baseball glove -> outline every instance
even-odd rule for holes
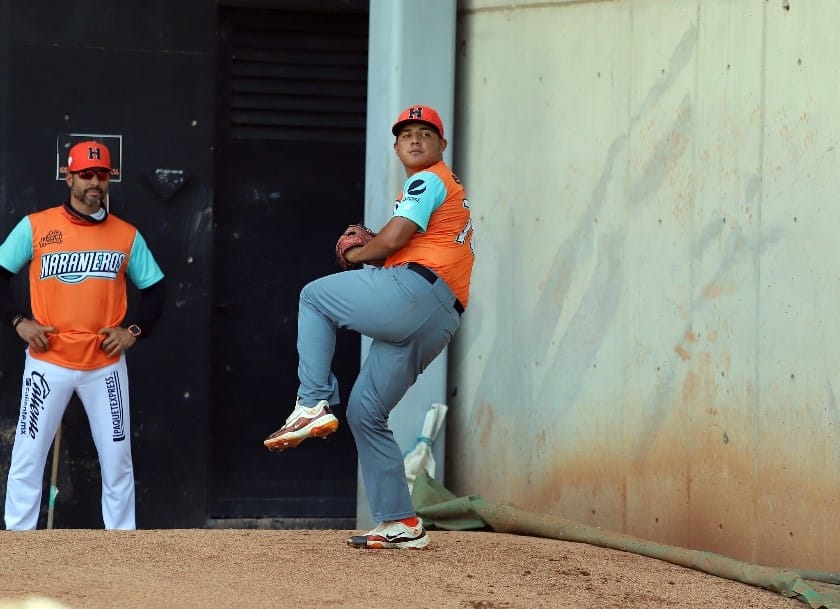
[[[346,260],[344,256],[345,252],[353,247],[362,246],[372,240],[376,233],[375,233],[365,226],[361,224],[351,224],[339,238],[336,244],[336,259],[338,263],[344,270],[348,270],[362,268],[362,263],[351,263]]]

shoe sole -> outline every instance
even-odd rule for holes
[[[347,541],[347,545],[359,549],[424,549],[429,545],[430,539],[428,535],[413,540],[400,542],[391,542],[376,540],[370,540],[363,534],[358,536],[351,536]]]
[[[313,427],[307,426],[293,433],[265,440],[264,444],[269,450],[278,451],[296,447],[306,439],[315,437],[320,438],[324,438],[337,430],[339,424],[336,418],[332,416],[331,420],[324,421]]]

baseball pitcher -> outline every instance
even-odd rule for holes
[[[351,225],[339,239],[335,252],[344,271],[311,282],[301,291],[298,320],[299,388],[295,405],[285,424],[263,442],[270,450],[290,449],[309,437],[323,437],[335,431],[339,423],[332,410],[339,402],[338,382],[331,370],[337,328],[349,328],[373,339],[369,351],[349,396],[346,414],[355,441],[372,517],[379,523],[371,532],[351,536],[346,543],[357,548],[425,548],[430,539],[414,509],[405,475],[403,457],[388,425],[388,415],[423,371],[452,340],[468,301],[474,254],[472,246],[473,228],[468,199],[459,179],[442,160],[447,144],[441,119],[432,107],[419,105],[406,108],[393,124],[394,148],[408,175],[388,223],[376,234],[360,225]]]

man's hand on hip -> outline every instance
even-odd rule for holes
[[[30,348],[37,352],[43,352],[49,350],[49,339],[48,334],[57,332],[53,326],[43,326],[37,322],[28,318],[24,318],[15,326],[15,330],[22,339],[29,344]]]
[[[106,353],[110,357],[117,355],[134,345],[137,339],[131,334],[127,328],[119,327],[109,327],[100,329],[99,333],[107,335],[100,346]]]

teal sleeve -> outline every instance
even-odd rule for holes
[[[144,289],[154,284],[163,279],[164,275],[154,258],[145,241],[138,230],[132,247],[127,271],[127,275],[138,289]]]
[[[409,177],[404,184],[402,196],[394,212],[394,216],[404,217],[416,223],[422,233],[426,231],[431,214],[442,204],[446,196],[446,188],[441,179],[432,172],[422,171]]]
[[[33,256],[32,229],[28,216],[20,220],[2,244],[0,244],[0,265],[9,271],[16,274],[27,264],[31,261]]]

